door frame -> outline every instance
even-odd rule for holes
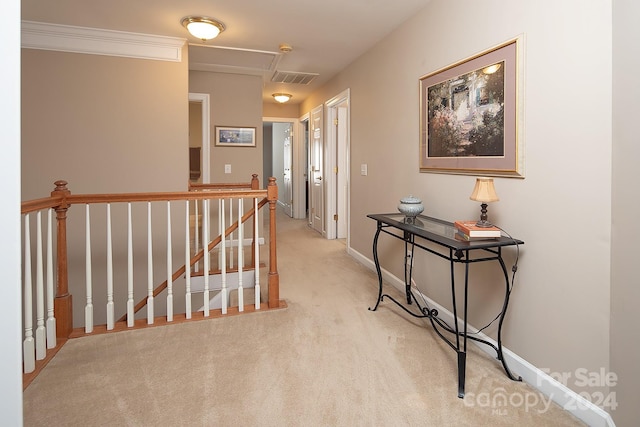
[[[298,119],[297,125],[295,133],[297,137],[294,147],[294,164],[292,169],[293,173],[294,193],[293,211],[295,219],[302,219],[307,217],[307,200],[309,192],[308,172],[309,168],[308,147],[308,141],[309,135],[304,136],[305,128],[308,130],[310,118],[310,114],[308,113]]]
[[[347,244],[349,245],[350,227],[349,215],[350,209],[350,125],[350,89],[346,89],[326,102],[327,119],[325,123],[325,138],[326,144],[325,156],[326,162],[324,166],[325,170],[325,192],[326,208],[325,215],[327,239],[336,239],[338,235],[338,221],[334,220],[334,215],[345,215]],[[343,108],[346,106],[345,142],[339,144],[336,135],[336,128],[335,121],[338,117],[338,108]],[[338,185],[343,185],[347,188],[344,200],[339,200]],[[343,165],[344,173],[340,173],[338,167],[339,163]]]
[[[189,93],[189,102],[196,102],[201,104],[202,118],[201,120],[202,124],[202,183],[211,183],[210,170],[210,152],[211,154],[210,145],[210,95],[206,93]]]

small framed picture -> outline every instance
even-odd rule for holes
[[[215,126],[215,145],[220,146],[256,147],[256,142],[255,136],[256,128],[254,127],[237,127]]]

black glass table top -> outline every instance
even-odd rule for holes
[[[383,226],[390,226],[408,232],[425,239],[448,247],[454,249],[476,249],[523,244],[524,242],[520,240],[511,238],[504,235],[497,239],[466,241],[456,238],[456,230],[453,223],[439,219],[421,215],[414,218],[409,218],[401,213],[389,213],[385,214],[370,214],[366,216],[375,220]]]

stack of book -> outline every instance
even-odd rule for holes
[[[466,241],[487,240],[493,240],[501,237],[501,230],[495,226],[487,227],[478,227],[476,224],[477,221],[455,221],[454,226],[456,230],[456,238]]]

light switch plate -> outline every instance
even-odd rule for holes
[[[368,172],[368,165],[366,164],[361,164],[361,175],[363,176],[367,176]]]
[[[231,172],[231,164],[225,164],[225,174],[230,174]]]

